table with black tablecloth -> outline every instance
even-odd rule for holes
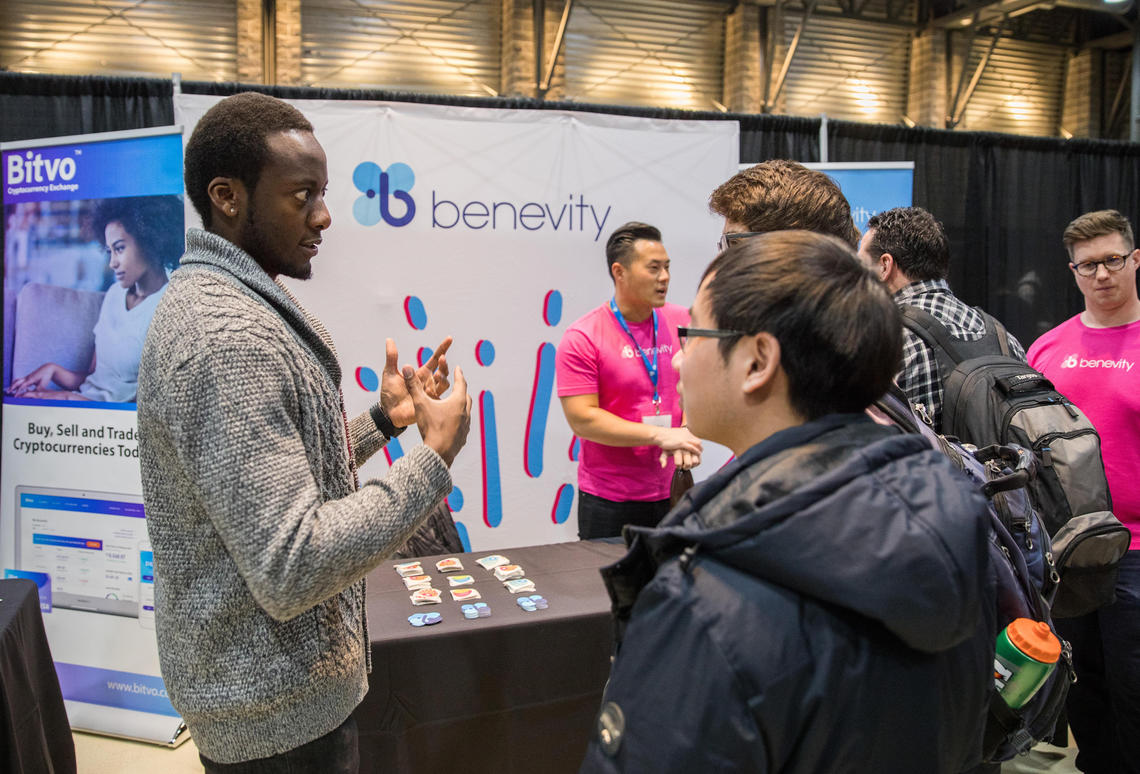
[[[452,601],[446,573],[436,571],[438,556],[421,558],[425,573],[432,576],[432,586],[444,592],[441,605],[412,606],[409,592],[389,561],[369,575],[367,605],[373,654],[369,693],[355,713],[359,725],[362,772],[540,772],[548,774],[578,770],[608,676],[612,637],[609,600],[597,569],[624,555],[624,545],[590,541],[450,555],[459,557],[474,583],[492,612],[491,617],[468,620],[461,613],[462,602]],[[499,553],[522,567],[537,591],[549,601],[548,610],[522,611],[511,593],[474,559]],[[415,628],[408,623],[408,615],[438,611],[444,619],[437,625]]]
[[[0,752],[0,770],[27,774],[46,772],[68,774],[77,771],[74,744],[43,624],[37,586],[33,581],[21,579],[0,580]]]

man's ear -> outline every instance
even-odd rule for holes
[[[746,395],[758,396],[770,389],[781,365],[781,349],[778,340],[769,332],[761,332],[747,338],[746,356],[747,366],[742,388]]]
[[[623,276],[627,268],[618,261],[616,261],[610,264],[610,269],[611,277],[615,283]]]
[[[238,179],[227,177],[216,177],[209,182],[207,190],[215,216],[225,221],[229,221],[241,215],[247,204],[246,190],[243,183]]]
[[[891,253],[883,253],[879,258],[878,263],[876,268],[880,279],[883,283],[888,285],[894,274],[898,269],[897,264]]]

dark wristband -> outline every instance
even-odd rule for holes
[[[378,402],[370,408],[370,414],[378,430],[388,439],[395,438],[405,431],[407,427],[395,427],[390,418]]]

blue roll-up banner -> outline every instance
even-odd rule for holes
[[[139,356],[150,318],[182,251],[184,220],[180,127],[163,128],[0,144],[4,212],[3,445],[0,455],[0,564],[6,577],[25,577],[37,582],[46,630],[72,728],[173,745],[185,740],[182,722],[166,694],[159,668],[153,616],[153,563],[147,537],[138,460],[135,397]]]
[[[914,162],[860,162],[806,163],[807,167],[824,172],[837,182],[851,206],[853,220],[861,233],[866,230],[868,220],[873,215],[895,207],[912,206]]]

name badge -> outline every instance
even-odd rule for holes
[[[667,428],[672,427],[672,419],[671,414],[667,413],[665,414],[649,415],[643,416],[642,421],[645,424]]]

